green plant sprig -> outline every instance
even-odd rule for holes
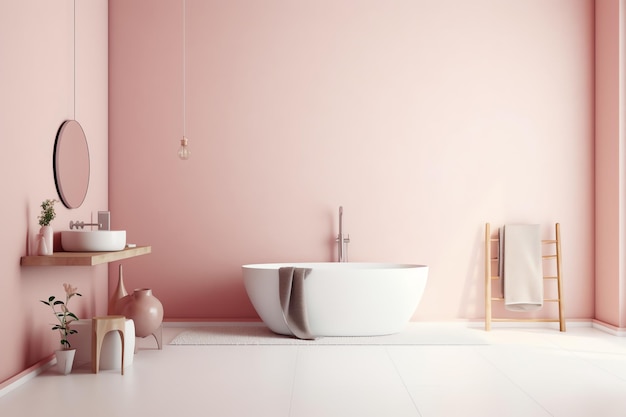
[[[38,218],[40,226],[48,226],[51,222],[56,216],[54,205],[57,200],[51,199],[47,199],[41,203],[41,207],[42,209],[41,214]]]
[[[43,300],[39,301],[52,308],[54,314],[59,323],[54,325],[50,330],[59,331],[60,337],[60,342],[64,350],[72,348],[68,338],[69,335],[78,333],[78,331],[70,327],[71,323],[79,319],[76,315],[68,310],[68,306],[70,299],[74,296],[83,296],[76,292],[78,290],[70,285],[70,284],[63,284],[66,294],[65,302],[61,300],[57,300],[55,296],[50,296],[47,301]]]

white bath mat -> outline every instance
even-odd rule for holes
[[[483,330],[469,328],[462,326],[454,326],[453,332],[449,326],[443,327],[437,324],[430,324],[410,323],[405,330],[397,334],[381,336],[347,337],[325,337],[314,340],[303,340],[275,334],[262,324],[220,324],[184,329],[169,343],[173,345],[456,345],[477,345],[486,344],[486,338]]]

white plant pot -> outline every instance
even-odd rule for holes
[[[59,350],[55,351],[55,355],[57,360],[57,369],[59,373],[66,375],[71,373],[75,355],[77,349],[69,349],[67,350]]]

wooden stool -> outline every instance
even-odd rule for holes
[[[121,364],[121,374],[124,375],[124,350],[125,316],[117,315],[112,316],[108,316],[94,317],[92,320],[92,373],[98,373],[102,342],[106,334],[111,331],[118,331],[121,338],[122,353]]]

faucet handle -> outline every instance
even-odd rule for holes
[[[98,216],[99,230],[110,230],[110,212],[108,211],[98,211]]]
[[[342,241],[345,243],[350,243],[350,235],[348,234],[338,234],[336,239],[335,240],[336,242],[340,242]]]

